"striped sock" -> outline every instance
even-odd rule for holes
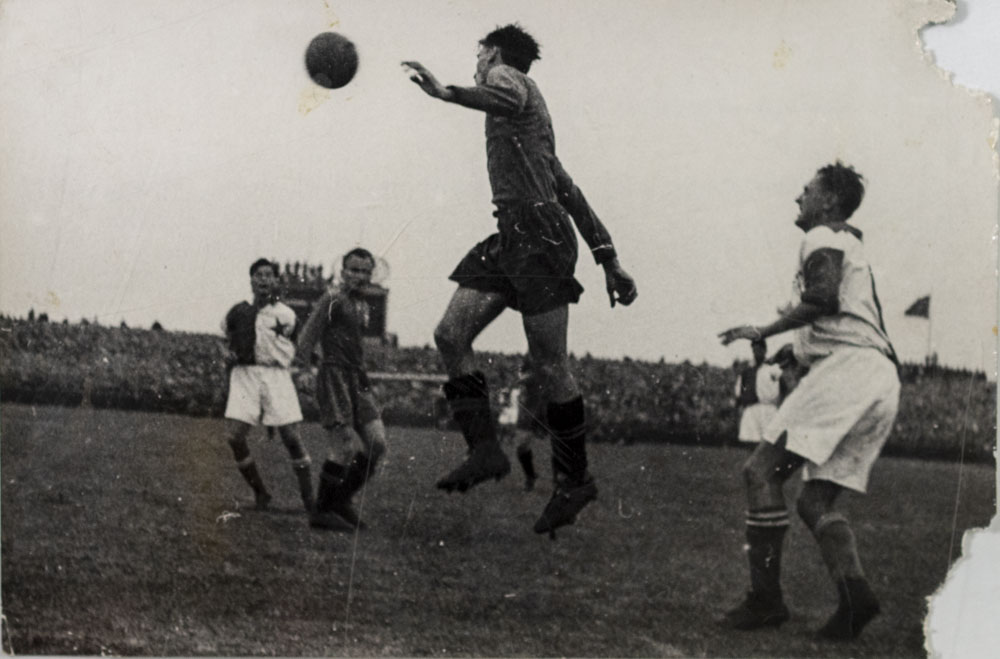
[[[782,597],[780,582],[780,564],[783,540],[790,523],[788,510],[783,506],[776,506],[747,511],[746,520],[747,553],[750,570],[751,590],[773,601],[780,601]]]

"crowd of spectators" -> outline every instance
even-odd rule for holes
[[[223,412],[227,384],[223,338],[210,335],[81,323],[53,323],[0,316],[0,399],[9,402],[74,405],[218,416]],[[735,370],[702,364],[600,359],[587,355],[571,358],[571,365],[587,400],[591,439],[619,443],[666,441],[715,445],[733,442],[738,421],[734,405]],[[992,459],[995,445],[996,384],[980,373],[931,366],[903,365],[900,413],[886,449],[886,453],[954,459]],[[375,389],[388,423],[429,426],[441,424],[440,383],[418,378],[410,380],[376,380]],[[370,371],[430,375],[442,372],[438,356],[431,346],[402,348],[370,341],[367,354]],[[496,393],[516,382],[521,355],[482,354],[482,366]],[[310,372],[296,378],[306,419],[315,419],[314,381]]]

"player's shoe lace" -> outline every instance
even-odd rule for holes
[[[731,610],[727,611],[719,622],[723,626],[733,629],[747,631],[770,626],[778,627],[790,618],[789,611],[780,597],[768,597],[754,591],[749,591],[743,601]]]
[[[437,484],[438,488],[451,492],[455,490],[463,492],[476,485],[491,478],[499,480],[507,475],[512,468],[507,457],[503,452],[498,442],[492,441],[479,444],[470,452],[464,462],[447,475],[439,480]]]
[[[552,496],[534,526],[534,532],[539,533],[549,533],[554,536],[554,532],[557,528],[574,523],[577,515],[586,505],[597,498],[598,491],[593,479],[589,475],[578,481],[567,479],[557,480]]]

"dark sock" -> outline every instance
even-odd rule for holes
[[[855,537],[846,517],[838,513],[828,513],[820,518],[817,522],[813,533],[819,545],[823,559],[834,582],[838,584],[848,578],[857,578],[864,577],[857,549]]]
[[[267,491],[262,478],[252,457],[247,457],[237,463],[238,469],[246,481],[251,487],[256,495],[266,495]]]
[[[344,478],[344,482],[345,486],[349,492],[353,493],[360,489],[367,481],[371,476],[375,466],[364,452],[356,452],[346,470]]]
[[[488,385],[484,376],[480,371],[472,373],[453,378],[443,385],[443,389],[450,406],[454,419],[459,426],[469,447],[473,448],[483,443],[497,442],[496,431],[490,404]]]
[[[330,511],[344,488],[344,478],[345,470],[344,466],[331,460],[327,459],[324,463],[320,474],[315,504],[316,511],[322,513]]]
[[[292,461],[293,471],[299,486],[301,497],[307,508],[312,506],[313,500],[310,461],[308,455]]]
[[[548,424],[551,434],[552,459],[554,474],[563,474],[576,481],[581,481],[586,478],[587,470],[585,412],[582,395],[563,403],[549,403],[547,409]]]
[[[526,477],[530,480],[535,480],[537,477],[534,467],[532,450],[528,447],[522,445],[517,448],[517,457]]]
[[[751,511],[747,513],[746,527],[747,549],[751,581],[751,590],[773,601],[780,601],[782,597],[780,582],[780,565],[783,540],[789,525],[789,515],[784,506]]]

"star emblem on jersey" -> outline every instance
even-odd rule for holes
[[[275,319],[275,325],[270,328],[271,330],[275,332],[275,335],[280,337],[285,336],[286,330],[291,325],[282,323],[280,319]]]

